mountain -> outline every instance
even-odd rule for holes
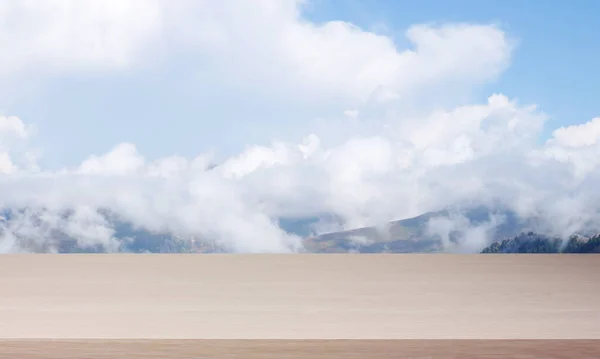
[[[469,227],[481,226],[490,221],[491,216],[497,216],[503,218],[494,228],[492,236],[496,238],[509,238],[531,228],[533,223],[521,220],[515,212],[499,207],[493,210],[483,206],[475,206],[464,208],[450,208],[440,211],[427,213],[411,218],[391,222],[382,228],[374,227],[367,227],[309,237],[304,240],[304,244],[308,252],[327,253],[345,253],[349,252],[370,253],[378,253],[385,252],[394,253],[439,252],[444,249],[442,238],[431,229],[430,223],[438,219],[464,222]],[[449,231],[449,240],[456,243],[462,234],[460,228]]]
[[[287,232],[303,237],[304,252],[313,253],[428,253],[448,250],[448,245],[459,243],[465,236],[465,230],[484,228],[487,238],[499,239],[483,249],[482,253],[553,253],[557,252],[584,253],[598,251],[598,237],[572,237],[568,242],[534,233],[535,223],[522,220],[513,212],[501,207],[493,208],[475,206],[463,208],[448,208],[440,211],[430,212],[411,218],[394,221],[379,227],[366,227],[314,235],[315,228],[323,222],[339,223],[341,219],[331,215],[301,218],[278,218],[278,225]],[[52,226],[48,225],[48,217],[44,210],[33,212],[26,209],[18,211],[5,210],[0,212],[0,237],[4,236],[4,241],[0,241],[0,252],[9,250],[8,241],[16,242],[20,248],[31,252],[86,253],[100,253],[110,251],[134,253],[220,253],[229,252],[226,248],[206,238],[183,237],[167,232],[153,232],[136,227],[108,211],[99,212],[108,225],[114,229],[116,242],[100,244],[96,241],[87,241],[68,231],[67,223],[73,220],[71,211],[66,211],[57,217],[51,217]],[[442,223],[442,232],[435,230],[435,223]],[[28,231],[32,224],[43,230]],[[493,226],[488,225],[493,217],[497,220]],[[467,251],[480,251],[481,246]],[[27,223],[22,224],[23,218],[27,218]],[[56,222],[62,220],[62,224],[57,226]],[[23,232],[19,227],[28,229]]]
[[[434,217],[437,213],[427,213],[420,216],[408,219],[391,222],[382,228],[374,227],[366,227],[343,231],[329,233],[305,238],[304,246],[308,252],[325,253],[341,253],[354,252],[367,253],[390,252],[404,253],[411,252],[434,252],[439,250],[439,241],[431,238],[426,232],[426,225],[429,219]]]
[[[0,252],[12,250],[9,242],[15,243],[17,248],[24,251],[36,253],[102,253],[109,252],[146,253],[218,253],[226,251],[211,241],[192,237],[184,238],[172,233],[153,232],[135,227],[130,223],[124,221],[114,214],[107,210],[98,211],[108,226],[115,230],[113,236],[117,243],[109,241],[87,241],[83,238],[74,234],[68,230],[68,222],[78,220],[72,217],[74,212],[67,210],[59,213],[46,211],[42,209],[34,211],[28,209],[12,210],[0,210]],[[88,231],[92,232],[98,229],[91,226]],[[110,233],[104,237],[110,237]]]
[[[482,250],[481,253],[600,253],[600,234],[590,237],[581,236],[575,235],[566,240],[556,237],[552,237],[546,236],[532,232],[519,234],[513,238],[497,241]]]
[[[140,253],[221,253],[226,251],[211,241],[201,240],[192,237],[187,239],[168,233],[154,233],[144,230],[135,228],[129,223],[119,221],[115,225],[115,237],[121,238],[119,252]]]

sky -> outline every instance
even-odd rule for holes
[[[518,41],[519,45],[512,57],[510,66],[498,80],[487,87],[488,91],[499,91],[528,103],[536,103],[550,116],[542,139],[549,137],[553,128],[576,124],[598,115],[596,102],[600,94],[597,84],[597,60],[600,55],[600,47],[596,37],[600,30],[598,15],[600,5],[597,1],[589,0],[560,1],[546,2],[534,0],[483,1],[471,0],[458,0],[444,1],[434,0],[416,1],[384,0],[375,2],[366,0],[314,0],[306,16],[318,22],[339,19],[352,22],[362,27],[390,35],[401,43],[406,41],[402,36],[403,30],[414,23],[466,22],[498,24]]]
[[[530,1],[482,2],[478,1],[248,0],[207,1],[194,0],[47,0],[0,0],[0,183],[6,195],[0,201],[2,208],[29,209],[22,216],[3,223],[0,251],[23,251],[23,238],[35,242],[50,241],[58,230],[88,242],[115,245],[114,227],[101,215],[106,208],[143,229],[209,237],[238,251],[295,251],[299,238],[280,229],[275,220],[283,216],[312,216],[328,213],[343,219],[338,230],[382,223],[461,203],[502,203],[525,217],[541,218],[541,230],[564,235],[596,225],[598,217],[594,204],[600,137],[598,75],[600,7],[595,1],[550,2]],[[459,224],[467,233],[464,245],[475,250],[491,237],[472,239],[483,230]],[[448,231],[463,219],[434,230]],[[73,221],[60,215],[67,210],[74,211]]]

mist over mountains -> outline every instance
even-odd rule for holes
[[[520,218],[516,213],[505,208],[490,209],[484,206],[465,208],[451,208],[406,219],[389,222],[380,226],[363,227],[347,230],[334,230],[341,226],[341,218],[330,215],[300,218],[279,218],[276,223],[286,232],[301,239],[294,253],[434,253],[439,252],[462,253],[532,253],[589,252],[598,251],[592,231],[582,232],[565,239],[549,234],[533,233],[534,230],[543,231],[537,220]],[[86,216],[71,210],[56,216],[47,211],[33,211],[25,209],[18,211],[4,210],[0,219],[0,250],[8,252],[61,253],[99,253],[116,252],[139,253],[227,253],[239,251],[207,236],[180,235],[166,231],[154,231],[137,227],[123,220],[109,210],[103,210]],[[593,239],[589,244],[583,245],[589,237]]]
[[[551,238],[595,234],[600,226],[600,118],[587,112],[551,122],[554,114],[536,103],[538,90],[519,95],[519,86],[495,87],[520,52],[536,51],[518,36],[497,23],[467,21],[394,24],[393,33],[374,31],[370,24],[357,25],[350,19],[310,17],[304,0],[262,1],[225,0],[221,1],[49,0],[13,2],[0,8],[0,39],[4,39],[0,64],[0,210],[0,252],[211,252],[260,253],[337,252],[439,252],[478,253],[492,243],[532,231]],[[531,67],[522,78],[529,83],[536,80],[525,76],[540,69]],[[560,90],[551,99],[558,101],[565,92]],[[555,88],[543,82],[537,88]]]

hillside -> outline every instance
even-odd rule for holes
[[[489,246],[483,249],[480,253],[600,253],[600,235],[590,237],[576,236],[572,236],[566,241],[557,237],[550,237],[530,232],[526,234],[523,233],[513,238],[494,242]]]
[[[600,238],[572,237],[566,242],[558,238],[552,238],[531,232],[535,224],[520,220],[513,212],[503,209],[491,210],[483,206],[464,209],[447,209],[435,212],[430,212],[411,218],[394,221],[380,227],[366,227],[314,235],[314,226],[325,217],[295,218],[283,218],[278,221],[281,228],[302,238],[303,252],[314,253],[429,253],[455,250],[450,247],[464,239],[466,230],[486,225],[492,216],[501,216],[502,220],[486,235],[490,238],[503,239],[492,243],[480,252],[487,253],[579,253],[600,252]],[[66,211],[52,221],[65,221],[59,226],[50,226],[49,218],[43,211],[32,213],[22,211],[3,211],[0,220],[0,252],[11,252],[11,244],[20,251],[39,253],[96,253],[115,252],[138,253],[222,253],[231,251],[213,239],[196,236],[181,236],[175,233],[163,232],[152,232],[123,221],[116,215],[108,211],[100,212],[104,221],[114,233],[110,234],[111,241],[96,241],[93,227],[87,232],[74,232],[69,230],[68,224],[73,213]],[[452,225],[446,231],[446,238],[442,238],[439,232],[431,229],[436,220]],[[457,247],[459,251],[471,253],[480,251],[482,245],[468,249],[459,248],[462,244]]]
[[[439,252],[443,250],[441,238],[430,230],[430,221],[438,219],[447,219],[459,222],[458,216],[470,226],[477,226],[489,221],[491,215],[497,215],[502,216],[504,220],[494,229],[493,238],[509,238],[517,235],[522,231],[530,229],[532,224],[527,221],[521,221],[514,212],[501,208],[493,211],[485,207],[477,206],[477,207],[458,209],[447,209],[440,211],[430,212],[411,218],[391,222],[383,228],[367,227],[325,234],[306,238],[304,242],[307,251],[322,253],[345,253],[349,252],[372,253],[406,253]],[[457,229],[450,231],[449,238],[450,242],[456,242],[461,235],[461,231]]]

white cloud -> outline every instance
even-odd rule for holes
[[[556,181],[547,181],[546,188],[538,186],[539,177],[530,177],[532,172],[550,173],[554,162],[532,163],[527,153],[534,146],[527,140],[534,135],[526,130],[539,128],[530,124],[515,134],[518,121],[539,122],[545,117],[531,108],[520,108],[510,101],[495,102],[491,98],[489,104],[469,106],[443,113],[438,112],[421,120],[397,118],[399,124],[411,122],[412,133],[383,131],[377,136],[350,138],[341,145],[325,146],[316,134],[309,136],[304,144],[276,143],[272,146],[255,146],[211,169],[209,154],[193,159],[173,156],[150,162],[145,161],[133,144],[121,144],[103,156],[91,156],[76,169],[5,176],[0,184],[7,191],[0,204],[6,208],[41,208],[52,218],[70,208],[85,208],[87,212],[109,209],[134,225],[153,231],[168,231],[183,236],[209,238],[233,250],[248,252],[297,250],[299,238],[284,233],[274,222],[278,216],[330,213],[343,218],[348,227],[376,224],[441,208],[452,203],[498,200],[528,216],[535,215],[553,219],[551,231],[577,230],[586,226],[590,217],[579,217],[591,196],[569,197],[566,192],[571,188]],[[455,146],[456,141],[437,130],[428,139],[423,133],[436,121],[443,128],[450,118],[463,128],[458,138],[464,143],[459,151]],[[475,249],[483,243],[489,227],[463,227],[464,248]],[[111,224],[92,222],[95,235],[84,243],[103,241],[114,248]],[[62,222],[45,221],[47,227],[74,234],[81,233]],[[568,180],[570,171],[566,166],[558,179]],[[529,207],[525,211],[522,202],[529,197]],[[438,160],[432,160],[432,151],[437,151]],[[503,162],[498,156],[512,160]],[[552,202],[565,205],[550,206]],[[491,118],[493,125],[485,125]],[[455,133],[451,126],[447,131]]]
[[[211,131],[225,133],[230,127],[234,138],[252,137],[252,144],[265,144],[273,140],[294,141],[314,130],[316,121],[330,122],[333,114],[349,109],[361,114],[361,119],[349,119],[353,122],[371,121],[369,110],[380,109],[380,102],[404,101],[400,107],[413,106],[427,109],[453,94],[468,94],[474,84],[483,83],[499,75],[509,62],[513,47],[510,37],[497,26],[473,24],[418,25],[405,31],[411,48],[398,48],[391,37],[377,34],[344,22],[312,23],[302,16],[303,1],[293,0],[278,1],[114,0],[59,0],[15,2],[0,0],[0,36],[4,52],[11,54],[0,59],[0,107],[12,109],[18,98],[28,98],[35,83],[36,95],[29,111],[40,117],[47,115],[35,100],[54,110],[53,116],[67,112],[74,118],[60,122],[80,122],[97,115],[97,111],[86,114],[83,103],[94,105],[104,101],[97,98],[109,90],[117,100],[107,102],[107,111],[117,113],[112,107],[126,107],[123,112],[138,113],[148,93],[155,95],[151,108],[168,108],[187,118],[186,105],[190,113],[190,130],[180,130],[185,141],[177,142],[177,127],[165,129],[168,152],[155,150],[162,156],[185,148],[189,154],[194,131],[212,147],[222,146],[205,133]],[[67,139],[56,145],[63,148],[77,144],[86,153],[100,151],[121,141],[135,142],[141,148],[148,148],[151,129],[159,128],[160,115],[149,115],[149,127],[132,130],[133,124],[142,127],[139,119],[107,115],[103,120],[106,128],[118,126],[124,130],[122,138],[114,131],[100,130],[106,139],[93,138],[89,141]],[[339,136],[339,129],[333,129],[329,137]],[[44,124],[54,134],[49,118]],[[131,104],[121,98],[132,96]]]
[[[4,116],[0,115],[0,173],[13,173],[19,170],[19,164],[15,162],[12,156],[15,151],[11,149],[17,147],[22,142],[28,139],[34,131],[34,126],[24,124],[21,119],[15,116]],[[35,168],[35,159],[33,156],[34,152],[26,152],[24,155],[24,160],[26,167],[30,169]]]
[[[600,163],[600,117],[583,124],[559,128],[554,131],[551,138],[547,141],[543,149],[541,149],[533,154],[536,158],[548,158],[569,165],[577,178],[582,179],[591,172],[595,170]]]
[[[144,163],[144,159],[138,153],[136,148],[133,144],[125,143],[117,146],[110,152],[102,156],[92,156],[83,162],[80,167],[80,172],[88,174],[122,174],[133,173],[141,167]]]
[[[20,138],[24,138],[28,137],[31,131],[31,126],[26,126],[18,117],[14,116],[0,116],[0,136],[4,137],[7,136],[15,136]]]
[[[223,90],[224,103],[234,107],[241,97],[250,102],[262,94],[282,107],[282,124],[289,104],[310,107],[315,115],[322,109],[334,108],[339,118],[325,117],[326,126],[307,135],[300,143],[280,140],[268,145],[252,145],[214,166],[211,152],[190,158],[176,154],[156,159],[144,158],[134,143],[119,143],[105,154],[88,156],[79,166],[52,171],[37,168],[35,152],[22,142],[30,139],[30,128],[15,117],[0,117],[0,207],[16,210],[10,219],[1,222],[0,251],[19,251],[25,247],[52,250],[59,238],[72,235],[84,245],[104,245],[108,251],[117,249],[113,225],[101,214],[104,209],[141,228],[213,240],[231,250],[242,252],[285,252],[299,249],[299,237],[285,233],[276,223],[277,216],[330,214],[343,219],[346,228],[380,223],[439,209],[450,204],[499,202],[525,216],[540,218],[549,231],[566,234],[599,222],[594,214],[584,214],[598,196],[597,188],[588,184],[598,177],[598,119],[580,127],[560,128],[543,147],[536,144],[546,116],[534,106],[524,106],[501,94],[493,94],[482,104],[446,103],[441,107],[431,93],[453,94],[496,79],[509,64],[514,42],[497,26],[472,24],[414,25],[405,32],[412,48],[399,50],[390,37],[375,34],[343,22],[312,23],[303,18],[299,1],[133,1],[76,1],[60,0],[11,2],[0,0],[0,35],[8,55],[0,60],[0,83],[31,74],[136,70],[148,64],[188,59],[186,71],[199,87]],[[459,218],[432,224],[442,237],[460,228],[462,250],[476,250],[483,245],[496,221],[474,227]],[[407,102],[419,103],[418,111],[404,109]],[[160,146],[160,133],[156,133],[156,146]]]
[[[511,46],[502,31],[490,26],[452,25],[437,27],[423,25],[410,28],[407,32],[407,36],[414,46],[413,50],[398,51],[390,38],[364,31],[349,24],[340,22],[330,22],[320,26],[297,22],[291,24],[284,30],[280,44],[285,50],[283,57],[294,69],[300,83],[339,95],[343,94],[354,100],[365,101],[376,91],[382,89],[397,96],[401,96],[422,86],[452,78],[460,78],[461,82],[475,82],[484,81],[499,74],[507,64],[511,51]]]
[[[2,0],[0,4],[0,17],[4,25],[0,30],[4,51],[11,56],[3,56],[0,68],[6,74],[40,68],[56,71],[123,69],[148,60],[152,56],[165,57],[160,51],[171,51],[176,55],[198,53],[199,71],[211,73],[220,81],[236,87],[251,88],[258,82],[264,87],[276,91],[296,92],[300,88],[305,95],[336,97],[354,101],[365,101],[376,91],[384,91],[390,96],[402,95],[423,85],[434,84],[442,80],[458,80],[462,83],[478,83],[498,76],[508,64],[513,45],[504,32],[495,27],[486,25],[450,24],[441,26],[419,25],[407,29],[406,36],[415,48],[399,51],[391,38],[363,30],[349,23],[335,21],[317,25],[303,19],[300,12],[302,2],[295,0],[249,2],[241,0],[219,1],[112,0],[92,0],[83,2],[75,0],[20,1]]]
[[[16,171],[16,168],[11,159],[8,153],[0,153],[0,173],[12,173]]]
[[[26,71],[65,71],[117,69],[130,66],[140,50],[148,39],[156,34],[161,22],[160,2],[153,0],[89,0],[85,1],[71,0],[24,0],[20,1],[0,0],[0,41],[3,45],[3,55],[0,60],[0,76],[7,76]]]

